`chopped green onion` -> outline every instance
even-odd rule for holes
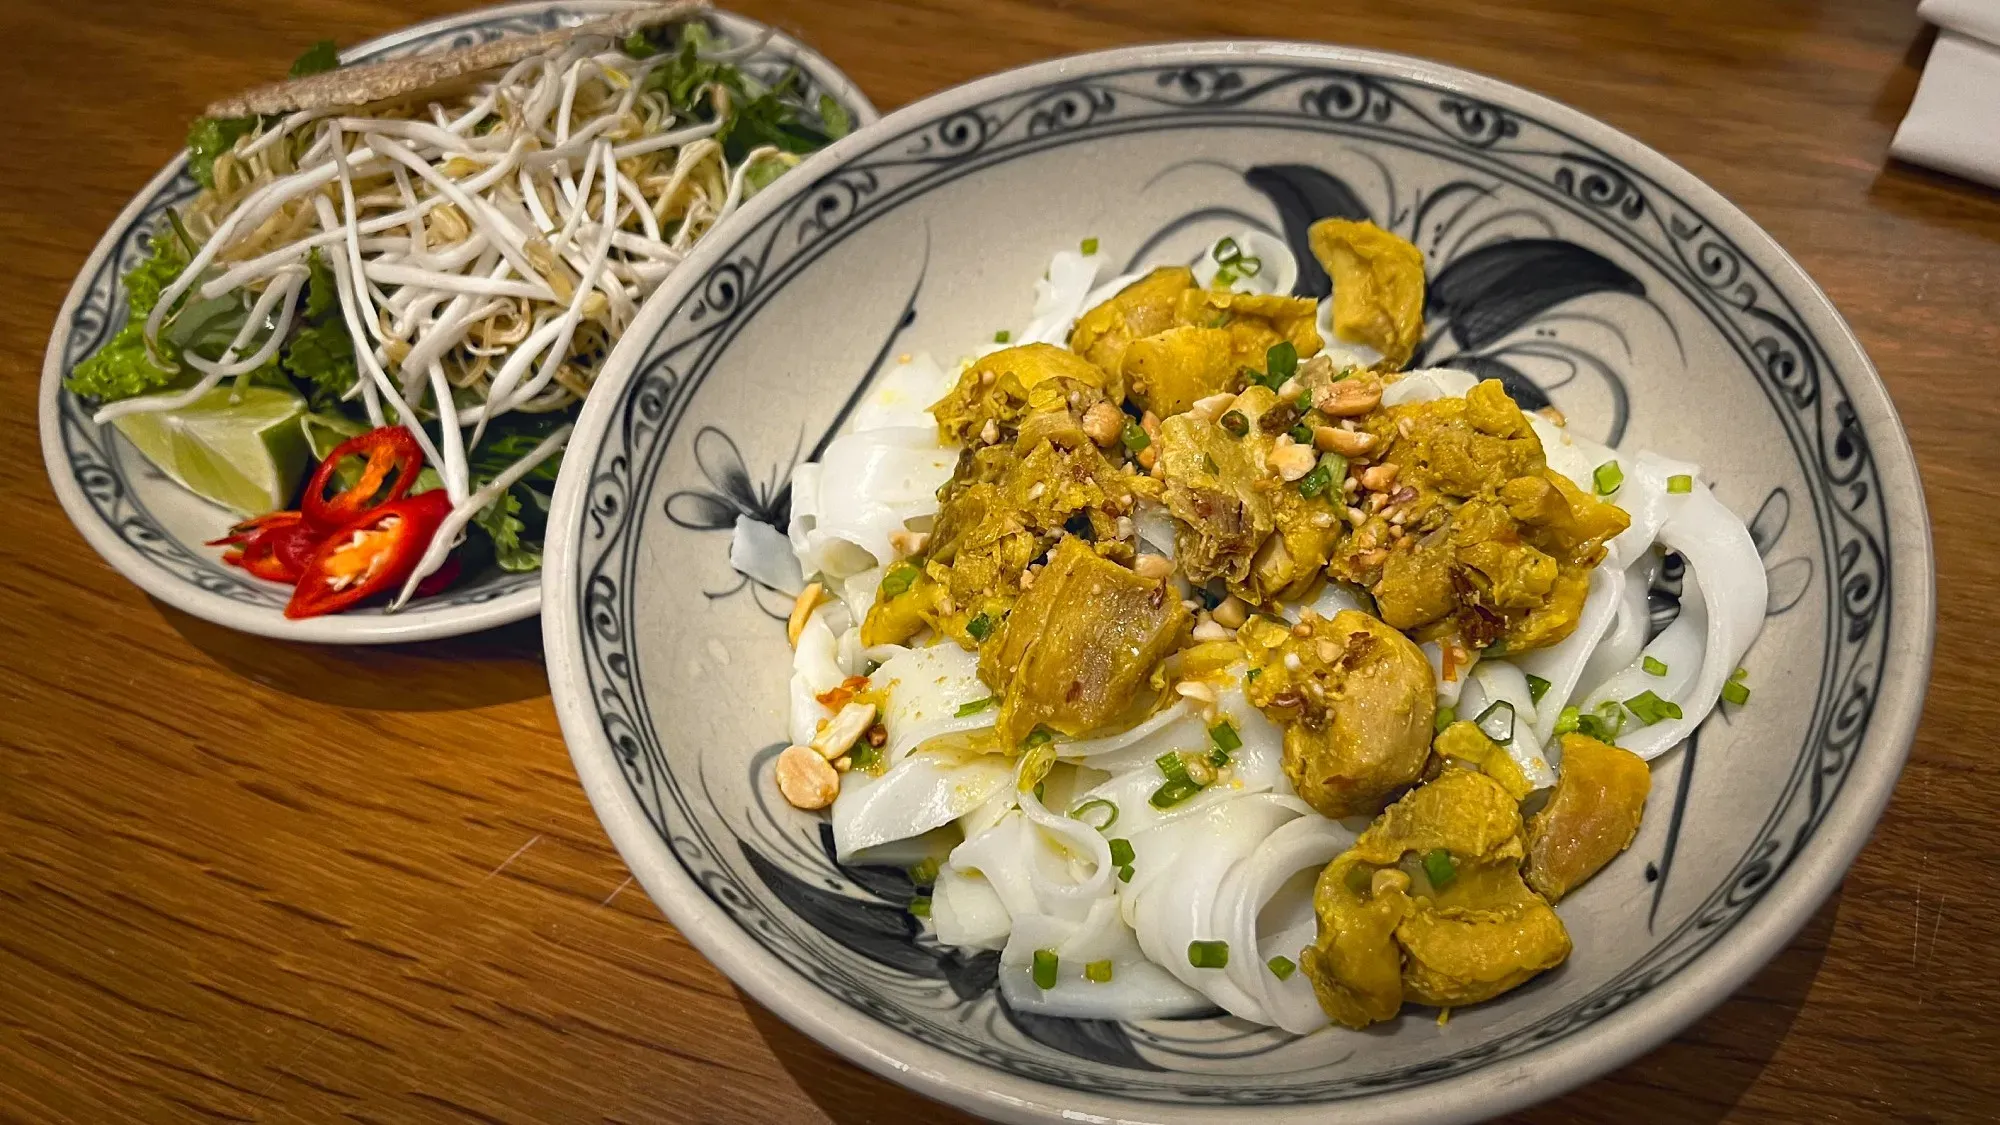
[[[1441,733],[1457,719],[1454,706],[1447,705],[1437,709],[1434,720],[1434,733]]]
[[[1177,751],[1169,751],[1156,757],[1155,764],[1167,781],[1188,780],[1188,775],[1184,758]]]
[[[1211,455],[1204,453],[1203,458],[1203,465],[1206,472],[1212,476],[1219,476],[1219,467]]]
[[[992,695],[981,699],[968,702],[959,706],[955,713],[956,717],[967,717],[984,711],[993,706],[996,701]]]
[[[1645,725],[1649,726],[1667,719],[1679,719],[1683,717],[1682,709],[1674,702],[1662,699],[1649,689],[1624,701],[1625,707]]]
[[[1336,481],[1345,478],[1347,467],[1346,458],[1339,454],[1330,452],[1322,455],[1316,467],[1299,480],[1299,489],[1303,497],[1311,499],[1331,489]]]
[[[984,641],[991,634],[994,624],[989,615],[983,612],[968,620],[965,631],[977,641]]]
[[[1740,681],[1732,680],[1723,685],[1721,692],[1721,698],[1728,703],[1738,706],[1744,705],[1750,697],[1750,688]]]
[[[1735,681],[1740,681],[1746,679],[1748,675],[1747,668],[1739,667],[1730,675],[1730,680]]]
[[[1560,711],[1553,733],[1557,736],[1577,731],[1580,726],[1581,716],[1579,708],[1575,706],[1566,706]]]
[[[1622,469],[1615,460],[1606,462],[1595,469],[1592,477],[1596,493],[1600,495],[1609,495],[1617,491],[1623,480]]]
[[[1296,973],[1297,966],[1292,960],[1280,955],[1270,958],[1267,962],[1267,966],[1275,977],[1281,981],[1287,980]]]
[[[1038,726],[1022,742],[1022,749],[1030,749],[1053,741],[1053,734],[1047,728]]]
[[[1267,350],[1266,361],[1266,372],[1267,384],[1275,388],[1294,375],[1298,364],[1298,355],[1295,346],[1289,341],[1281,341]]]
[[[1293,426],[1289,432],[1295,443],[1309,447],[1313,441],[1313,432],[1311,427],[1303,422]]]
[[[1213,282],[1222,286],[1230,286],[1239,276],[1233,264],[1219,267],[1214,277]]]
[[[1125,423],[1121,436],[1121,440],[1124,445],[1131,453],[1136,454],[1147,448],[1151,444],[1151,439],[1143,428],[1135,421],[1128,418]]]
[[[1310,390],[1300,392],[1294,403],[1297,410],[1302,414],[1312,409],[1312,396]]]
[[[1248,433],[1249,425],[1246,415],[1237,410],[1229,410],[1220,416],[1219,423],[1224,430],[1233,436],[1242,437]]]
[[[1129,883],[1133,877],[1134,873],[1133,865],[1127,864],[1120,867],[1117,872],[1117,876],[1120,881],[1125,883]]]
[[[906,592],[913,586],[920,573],[918,567],[906,561],[900,561],[889,567],[885,572],[879,586],[878,597],[884,600],[897,597]]]
[[[865,771],[871,770],[879,763],[881,754],[879,749],[868,745],[864,742],[857,742],[849,753],[850,760],[853,768]]]
[[[1070,818],[1079,820],[1101,832],[1108,829],[1117,821],[1120,810],[1114,802],[1101,798],[1094,798],[1080,804],[1069,813]],[[1089,814],[1095,814],[1101,810],[1105,812],[1101,822],[1094,821]]]
[[[1425,874],[1435,889],[1441,890],[1449,886],[1457,877],[1456,865],[1451,853],[1442,847],[1425,853],[1421,860]]]
[[[1241,748],[1243,744],[1239,735],[1231,723],[1225,720],[1211,728],[1209,732],[1214,743],[1225,751],[1232,752]]]
[[[1221,264],[1227,264],[1236,260],[1242,256],[1241,249],[1233,237],[1224,237],[1216,242],[1212,248],[1211,255],[1214,260]]]
[[[1502,744],[1510,743],[1514,738],[1515,711],[1511,703],[1501,700],[1489,705],[1475,720],[1476,724],[1485,735],[1494,742]]]
[[[1188,949],[1188,958],[1191,965],[1196,968],[1217,969],[1226,968],[1229,960],[1228,942],[1220,940],[1196,940],[1190,942]]]
[[[915,896],[910,899],[908,906],[908,912],[918,918],[928,918],[931,914],[932,900],[930,896]]]
[[[1608,701],[1599,706],[1594,712],[1581,714],[1578,719],[1578,732],[1607,743],[1614,741],[1624,727],[1626,719],[1624,711],[1616,701]]]
[[[1114,963],[1111,959],[1087,962],[1084,972],[1086,979],[1095,983],[1107,983],[1112,981],[1114,973]]]
[[[1085,256],[1094,255],[1098,252],[1100,243],[1098,238],[1094,237],[1087,237],[1081,241],[1081,251]]]
[[[1211,747],[1203,760],[1210,766],[1217,770],[1227,767],[1231,760],[1229,752],[1218,746]]]
[[[1550,680],[1528,673],[1525,677],[1532,703],[1539,704],[1546,693],[1552,685]]]
[[[1693,482],[1692,476],[1685,474],[1677,474],[1669,477],[1667,483],[1667,491],[1672,494],[1684,494],[1691,493]]]
[[[1669,673],[1669,666],[1665,663],[1650,655],[1645,655],[1642,659],[1642,669],[1648,674],[1661,678]]]
[[[908,874],[913,884],[917,886],[930,886],[935,884],[939,873],[939,865],[936,859],[927,857],[909,869]]]
[[[1039,989],[1046,991],[1056,987],[1060,959],[1056,950],[1047,948],[1034,951],[1032,961],[1032,979]]]
[[[1011,331],[1002,329],[995,332],[993,338],[994,342],[999,343],[1008,343],[1011,339]]]
[[[1255,277],[1261,272],[1261,259],[1254,256],[1244,255],[1239,257],[1233,265],[1236,272],[1245,277]]]
[[[1117,866],[1131,866],[1135,861],[1135,852],[1128,838],[1114,838],[1107,841],[1110,853],[1111,862]]]
[[[1149,804],[1158,809],[1164,810],[1174,807],[1200,792],[1202,787],[1190,780],[1179,780],[1166,782],[1149,797]]]
[[[1043,801],[1045,794],[1045,781],[1037,781],[1033,789],[1033,794],[1038,802]]]
[[[1017,790],[1023,792],[1037,789],[1054,766],[1056,759],[1056,750],[1050,742],[1044,741],[1027,747],[1023,753]]]
[[[1263,673],[1261,668],[1254,667],[1247,670],[1244,677],[1246,682],[1254,681]]]

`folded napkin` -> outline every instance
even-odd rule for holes
[[[1917,12],[1941,27],[1910,108],[1889,149],[1895,157],[2000,187],[2000,45],[2000,0],[1924,0]]]

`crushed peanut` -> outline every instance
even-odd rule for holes
[[[1099,401],[1091,406],[1083,415],[1081,427],[1093,443],[1107,449],[1118,441],[1122,433],[1125,417],[1122,411],[1108,401]]]
[[[875,721],[877,709],[874,703],[849,702],[842,707],[829,724],[815,735],[809,747],[825,759],[831,760],[847,753]]]
[[[1205,682],[1196,680],[1183,680],[1175,685],[1175,692],[1184,697],[1194,699],[1207,703],[1213,703],[1217,701],[1217,695],[1213,686]]]
[[[839,774],[835,767],[813,750],[803,746],[788,746],[777,758],[774,771],[780,793],[793,807],[805,810],[821,809],[830,805],[838,794],[840,786]]]
[[[1155,580],[1165,580],[1174,572],[1174,563],[1165,556],[1153,554],[1145,554],[1137,557],[1133,565],[1134,572],[1144,578]]]
[[[899,555],[906,556],[921,554],[927,548],[930,533],[899,529],[890,533],[889,538],[890,545]]]
[[[1212,423],[1216,421],[1233,406],[1237,395],[1225,392],[1196,400],[1188,412],[1201,421]]]
[[[787,631],[789,644],[796,649],[799,638],[813,611],[824,599],[824,585],[818,582],[808,584],[797,597],[788,619]]]
[[[1323,451],[1335,452],[1347,457],[1357,457],[1367,454],[1375,447],[1376,441],[1373,435],[1352,430],[1323,425],[1314,428],[1314,446]]]
[[[1299,480],[1312,471],[1318,461],[1313,447],[1300,445],[1292,441],[1288,435],[1280,435],[1267,455],[1267,464],[1284,480],[1288,482]]]
[[[1234,595],[1229,595],[1212,610],[1212,619],[1224,628],[1233,630],[1242,626],[1248,619],[1248,605],[1240,598]]]
[[[979,432],[978,437],[981,443],[987,445],[997,444],[999,438],[999,433],[997,423],[994,419],[988,418]]]
[[[1384,387],[1380,378],[1371,373],[1355,376],[1316,388],[1313,393],[1313,406],[1330,417],[1354,417],[1367,414],[1380,404]]]
[[[1373,492],[1386,492],[1390,490],[1399,471],[1399,465],[1387,462],[1371,466],[1362,472],[1360,476],[1361,485]]]

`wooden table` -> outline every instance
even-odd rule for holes
[[[122,203],[174,152],[186,121],[209,100],[271,76],[316,37],[349,43],[451,8],[455,0],[249,0],[22,2],[0,13],[5,156],[0,162],[0,363],[4,363],[0,490],[8,499],[0,554],[0,1120],[935,1122],[959,1117],[847,1065],[748,1001],[686,944],[633,883],[590,812],[555,727],[533,623],[476,638],[388,651],[316,649],[240,637],[151,602],[97,559],[64,519],[45,479],[33,419],[44,342],[71,275]],[[1713,1014],[1652,1055],[1531,1115],[1535,1121],[1947,1121],[2000,1115],[2000,877],[1993,638],[2000,633],[2000,194],[1884,160],[1929,42],[1903,0],[1551,0],[1493,5],[1072,0],[1046,9],[1014,0],[743,1],[743,11],[796,32],[841,63],[885,109],[989,71],[1075,50],[1180,37],[1289,36],[1407,50],[1496,75],[1561,98],[1651,143],[1739,202],[1819,278],[1862,337],[1897,399],[1928,480],[1942,610],[1929,712],[1899,794],[1844,887],[1769,968]]]

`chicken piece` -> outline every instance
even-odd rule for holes
[[[1435,680],[1427,659],[1413,641],[1366,614],[1349,610],[1330,619],[1313,617],[1303,635],[1270,617],[1255,617],[1237,632],[1256,674],[1245,687],[1250,702],[1283,728],[1283,769],[1300,797],[1324,815],[1335,818],[1376,812],[1388,796],[1419,779],[1429,754],[1435,710]]]
[[[1185,267],[1164,267],[1154,270],[1079,317],[1069,339],[1069,348],[1107,372],[1123,372],[1126,349],[1136,340],[1153,335],[1175,326],[1179,296],[1194,286],[1192,271]]]
[[[1512,651],[1525,651],[1557,643],[1574,629],[1587,593],[1589,570],[1601,560],[1605,544],[1630,522],[1623,510],[1584,493],[1547,466],[1540,443],[1525,416],[1497,380],[1477,384],[1463,399],[1447,398],[1377,410],[1364,420],[1379,464],[1396,466],[1390,506],[1406,534],[1392,540],[1385,520],[1371,520],[1336,551],[1328,573],[1370,588],[1384,620],[1424,641],[1453,635],[1478,648],[1503,639]]]
[[[1193,621],[1166,581],[1148,579],[1099,555],[1079,537],[1062,538],[1049,562],[1015,604],[995,640],[983,648],[978,674],[1002,699],[996,730],[1003,746],[1016,747],[1040,725],[1062,735],[1083,736],[1137,718],[1156,701],[1157,693],[1142,694],[1158,664],[1181,645]]]
[[[1176,520],[1176,559],[1190,582],[1201,584],[1217,578],[1239,583],[1248,577],[1255,557],[1274,528],[1270,493],[1258,484],[1266,474],[1263,464],[1265,441],[1259,437],[1232,435],[1218,423],[1183,414],[1167,418],[1161,425],[1159,467],[1166,485],[1164,501]]]
[[[1032,413],[1073,408],[1080,410],[1103,398],[1116,403],[1124,398],[1123,381],[1074,352],[1049,344],[1035,343],[1004,349],[981,358],[964,371],[951,391],[929,409],[938,423],[941,441],[951,444],[970,444],[993,422],[996,430],[1010,434]]]
[[[1442,763],[1439,768],[1459,763],[1483,773],[1500,783],[1516,802],[1527,799],[1533,789],[1520,767],[1501,745],[1490,738],[1473,722],[1461,720],[1450,724],[1433,740],[1433,764]]]
[[[1180,294],[1176,316],[1181,324],[1226,330],[1231,339],[1233,369],[1246,367],[1263,372],[1270,347],[1288,340],[1301,360],[1316,354],[1325,346],[1317,330],[1317,304],[1310,299],[1275,295],[1246,294],[1214,289],[1193,289]]]
[[[1547,804],[1528,822],[1526,878],[1532,887],[1553,902],[1587,880],[1631,844],[1640,826],[1651,778],[1647,763],[1632,752],[1573,732],[1562,737],[1559,780]]]
[[[1130,387],[1132,400],[1164,419],[1186,412],[1197,400],[1227,390],[1235,380],[1237,369],[1231,336],[1226,330],[1189,326],[1177,326],[1132,342],[1124,352],[1123,371]]]
[[[1367,345],[1383,355],[1382,367],[1398,371],[1408,364],[1422,336],[1425,283],[1423,254],[1413,244],[1364,220],[1359,222],[1328,218],[1313,224],[1307,232],[1311,250],[1333,280],[1333,329],[1336,339]]]
[[[1302,953],[1301,963],[1324,1010],[1339,1023],[1356,1028],[1391,1017],[1404,999],[1441,1006],[1459,1006],[1488,1000],[1563,962],[1571,949],[1569,938],[1554,910],[1522,881],[1523,828],[1516,802],[1501,783],[1481,773],[1449,766],[1439,777],[1413,790],[1389,807],[1347,852],[1331,861],[1316,883],[1314,901],[1319,924],[1317,941]],[[1398,978],[1388,976],[1389,966],[1401,966]]]

